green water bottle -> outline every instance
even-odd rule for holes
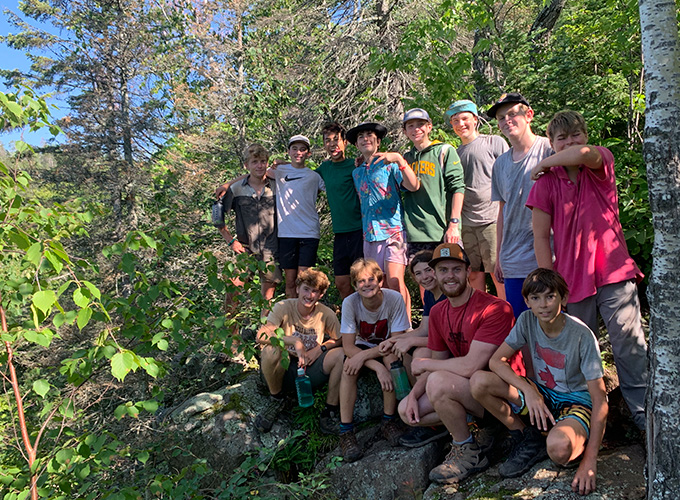
[[[298,401],[300,407],[311,407],[314,403],[314,398],[312,392],[311,380],[305,373],[304,368],[298,368],[297,377],[295,382],[297,391]]]
[[[394,387],[397,399],[401,400],[407,397],[411,389],[410,383],[405,369],[403,365],[402,361],[398,360],[391,363],[391,368],[390,370],[394,384]]]

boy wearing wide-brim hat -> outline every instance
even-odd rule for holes
[[[401,201],[400,192],[402,186],[409,191],[416,191],[420,186],[420,182],[406,160],[399,163],[387,163],[380,159],[372,161],[379,149],[382,139],[387,135],[387,129],[381,124],[374,122],[364,122],[346,132],[348,141],[356,146],[362,156],[363,163],[353,171],[353,178],[361,203],[362,225],[364,241],[364,257],[374,259],[385,273],[387,287],[397,291],[402,295],[407,309],[410,313],[410,297],[404,281],[404,275],[407,262],[407,250],[403,219],[403,206]]]

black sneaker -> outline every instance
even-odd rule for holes
[[[322,415],[320,418],[320,431],[325,434],[335,435],[339,435],[340,427],[340,419],[338,414],[334,411],[330,411],[326,416]]]
[[[413,448],[418,448],[442,438],[443,438],[449,435],[448,431],[445,426],[438,426],[434,427],[429,426],[425,427],[413,427],[399,439],[399,444],[406,447]]]
[[[521,440],[518,431],[511,431],[513,438],[519,441],[514,447],[507,461],[499,466],[499,473],[501,477],[508,478],[512,478],[520,476],[528,471],[537,463],[543,460],[548,456],[546,448],[545,439],[539,430],[530,426],[525,428],[521,435]]]
[[[278,418],[279,415],[285,407],[285,399],[270,398],[269,404],[255,417],[255,426],[258,431],[265,433],[269,432]]]
[[[340,435],[340,444],[344,461],[348,463],[355,462],[363,456],[363,453],[359,445],[354,430]]]
[[[500,441],[500,437],[507,431],[506,427],[495,418],[491,417],[492,418],[484,418],[480,423],[476,425],[474,431],[472,432],[477,442],[484,453],[490,453],[496,443]]]

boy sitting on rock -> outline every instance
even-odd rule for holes
[[[353,416],[357,393],[357,380],[364,367],[374,371],[378,378],[383,392],[384,412],[381,427],[382,435],[395,447],[402,432],[399,425],[399,418],[396,413],[397,402],[390,370],[390,364],[398,359],[393,353],[380,351],[379,344],[392,335],[405,332],[410,326],[404,302],[399,292],[382,287],[384,276],[383,272],[377,262],[371,259],[358,259],[350,268],[350,276],[356,291],[343,301],[341,330],[343,347],[346,357],[340,383],[340,442],[344,460],[352,463],[363,456],[354,432]]]
[[[331,309],[324,305],[318,303],[328,288],[330,282],[325,274],[313,269],[306,269],[298,274],[296,281],[297,298],[283,300],[275,305],[267,318],[267,322],[258,333],[257,340],[262,346],[261,369],[271,395],[270,402],[255,420],[255,426],[261,432],[269,432],[285,405],[284,393],[294,391],[297,368],[305,368],[314,390],[328,383],[326,407],[321,416],[321,431],[329,433],[337,433],[337,418],[339,406],[339,385],[342,368],[343,350],[334,348],[340,346],[338,319]],[[278,328],[283,329],[283,336],[279,338],[288,352],[290,363],[288,367],[284,369],[282,351],[274,339]],[[326,334],[331,339],[324,342]]]

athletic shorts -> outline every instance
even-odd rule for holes
[[[319,239],[311,238],[279,238],[279,262],[282,269],[297,269],[300,267],[312,267],[316,264],[316,259],[319,243]]]
[[[407,266],[407,246],[404,232],[403,231],[390,237],[386,240],[371,242],[364,241],[363,245],[364,257],[374,259],[384,272],[385,271],[386,263],[391,262],[401,264]]]
[[[410,263],[417,252],[424,250],[428,250],[432,251],[442,242],[409,242],[407,246],[407,250],[408,262]]]
[[[310,365],[306,369],[306,375],[309,376],[313,389],[317,389],[327,384],[330,375],[323,372],[323,362],[328,351],[320,353],[322,354]],[[298,362],[298,357],[289,352],[290,360],[290,365],[284,374],[283,383],[284,390],[291,390],[295,391],[295,379],[297,378]]]
[[[586,432],[586,436],[589,437],[589,431],[592,407],[592,401],[588,391],[581,391],[569,393],[563,393],[548,388],[526,377],[521,377],[538,389],[539,393],[543,396],[545,404],[557,422],[568,418],[572,418],[578,421],[584,428]],[[512,409],[515,414],[522,415],[528,415],[528,410],[525,404],[524,394],[518,390],[521,402],[520,406],[511,404]]]
[[[496,223],[479,226],[469,226],[463,225],[461,235],[464,247],[470,261],[470,267],[472,272],[478,272],[483,270],[488,273],[493,273],[496,262]]]
[[[352,231],[353,232],[336,233],[334,238],[333,255],[333,270],[335,276],[345,276],[350,274],[350,267],[355,261],[363,256],[363,235],[362,230]]]

